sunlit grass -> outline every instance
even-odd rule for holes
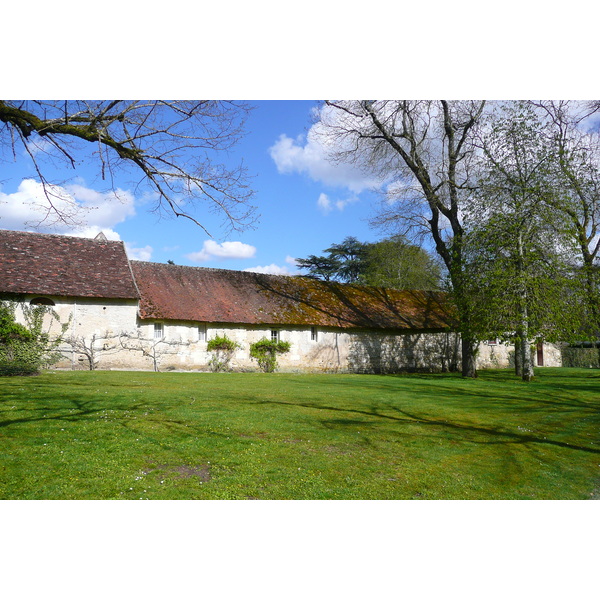
[[[482,372],[478,380],[466,380],[454,375],[371,376],[367,375],[222,374],[123,372],[50,372],[38,377],[0,378],[0,499],[588,499],[600,489],[600,372],[594,370],[540,369],[534,382],[525,384],[506,371]]]

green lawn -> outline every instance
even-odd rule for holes
[[[525,384],[506,371],[484,371],[476,381],[452,375],[400,375],[203,374],[132,372],[49,372],[37,377],[0,378],[0,499],[556,499],[589,499],[600,494],[600,372],[596,370],[538,369],[533,383]]]

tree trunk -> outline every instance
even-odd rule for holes
[[[523,335],[521,330],[517,330],[514,342],[514,351],[515,373],[516,376],[521,377],[523,373],[523,366],[521,342]]]
[[[472,339],[463,336],[461,341],[462,347],[462,376],[466,378],[477,378],[476,361],[476,357],[478,345],[476,341]]]
[[[528,338],[529,331],[528,330],[529,320],[527,306],[523,303],[521,307],[521,335],[519,347],[521,357],[522,371],[521,376],[523,380],[528,382],[532,380],[534,376],[533,367],[531,356],[530,346]]]
[[[518,274],[521,279],[518,302],[518,308],[520,324],[519,325],[517,338],[519,341],[519,351],[522,368],[522,372],[521,376],[523,380],[528,382],[532,380],[534,376],[528,337],[529,333],[528,296],[527,289],[522,279],[525,273],[524,260],[525,250],[521,231],[519,231],[517,242],[517,268]]]
[[[532,380],[534,376],[533,364],[531,358],[531,353],[530,346],[528,341],[525,337],[521,343],[521,350],[523,362],[522,380],[528,382]]]

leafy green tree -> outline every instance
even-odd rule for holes
[[[61,358],[61,354],[58,350],[70,322],[61,324],[57,313],[49,306],[23,304],[12,301],[0,301],[0,375],[25,375],[38,373],[42,368],[46,368],[54,364]],[[60,325],[58,334],[51,336],[49,332],[53,319]],[[25,323],[21,324],[16,321],[16,309],[20,306]],[[49,315],[51,323],[47,323]]]
[[[337,277],[342,282],[354,283],[359,281],[364,272],[366,264],[368,251],[368,246],[354,237],[346,237],[341,244],[334,244],[325,251],[334,262],[338,264]]]
[[[26,341],[32,339],[32,333],[24,326],[16,322],[15,315],[16,303],[5,301],[0,301],[0,344],[9,344],[14,340]]]
[[[326,255],[318,256],[311,255],[306,259],[297,259],[297,264],[308,271],[309,276],[330,281],[335,281],[401,289],[440,289],[440,267],[424,249],[408,243],[403,236],[394,236],[379,242],[371,243],[363,243],[352,237],[345,238],[342,243],[333,245],[325,250]]]
[[[262,339],[250,345],[250,357],[257,361],[258,365],[264,372],[269,373],[274,372],[277,367],[277,355],[286,353],[290,351],[291,346],[290,342],[269,340],[263,337]]]
[[[310,255],[307,259],[297,259],[298,266],[303,269],[308,269],[308,276],[322,279],[351,283],[358,282],[366,266],[367,254],[367,245],[359,241],[354,237],[347,237],[339,244],[335,244],[323,251],[328,254],[321,256]]]
[[[338,273],[340,266],[338,261],[330,257],[322,256],[310,255],[305,259],[297,258],[296,262],[299,268],[308,270],[308,277],[322,279],[326,281],[337,280]]]
[[[588,103],[558,101],[536,103],[537,107],[543,110],[547,116],[550,143],[553,154],[552,171],[554,186],[560,193],[547,196],[546,201],[550,208],[563,216],[565,232],[572,241],[573,249],[573,267],[579,273],[586,324],[581,334],[600,339],[600,132],[583,125],[590,112]],[[596,101],[592,107],[593,112],[600,111],[600,103]]]
[[[547,199],[555,194],[550,174],[552,158],[542,121],[529,102],[510,102],[502,105],[492,114],[481,138],[483,155],[482,176],[478,185],[478,196],[468,208],[468,234],[465,254],[469,277],[469,292],[474,326],[480,328],[480,336],[509,337],[515,341],[515,361],[518,374],[528,381],[533,377],[530,345],[535,338],[562,338],[573,330],[573,311],[570,302],[574,297],[571,273],[565,262],[567,241],[562,234],[562,220],[556,211],[549,210]]]
[[[439,265],[428,252],[418,246],[408,243],[403,236],[394,236],[379,242],[367,244],[366,262],[359,281],[367,285],[399,289],[424,290],[435,290],[440,289],[441,281],[441,270]]]

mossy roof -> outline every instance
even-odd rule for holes
[[[439,292],[407,291],[326,282],[304,277],[279,276],[229,270],[132,261],[131,265],[140,294],[140,319],[169,320],[280,326],[312,326],[390,330],[436,331],[450,328],[452,323],[451,312],[446,295]]]

